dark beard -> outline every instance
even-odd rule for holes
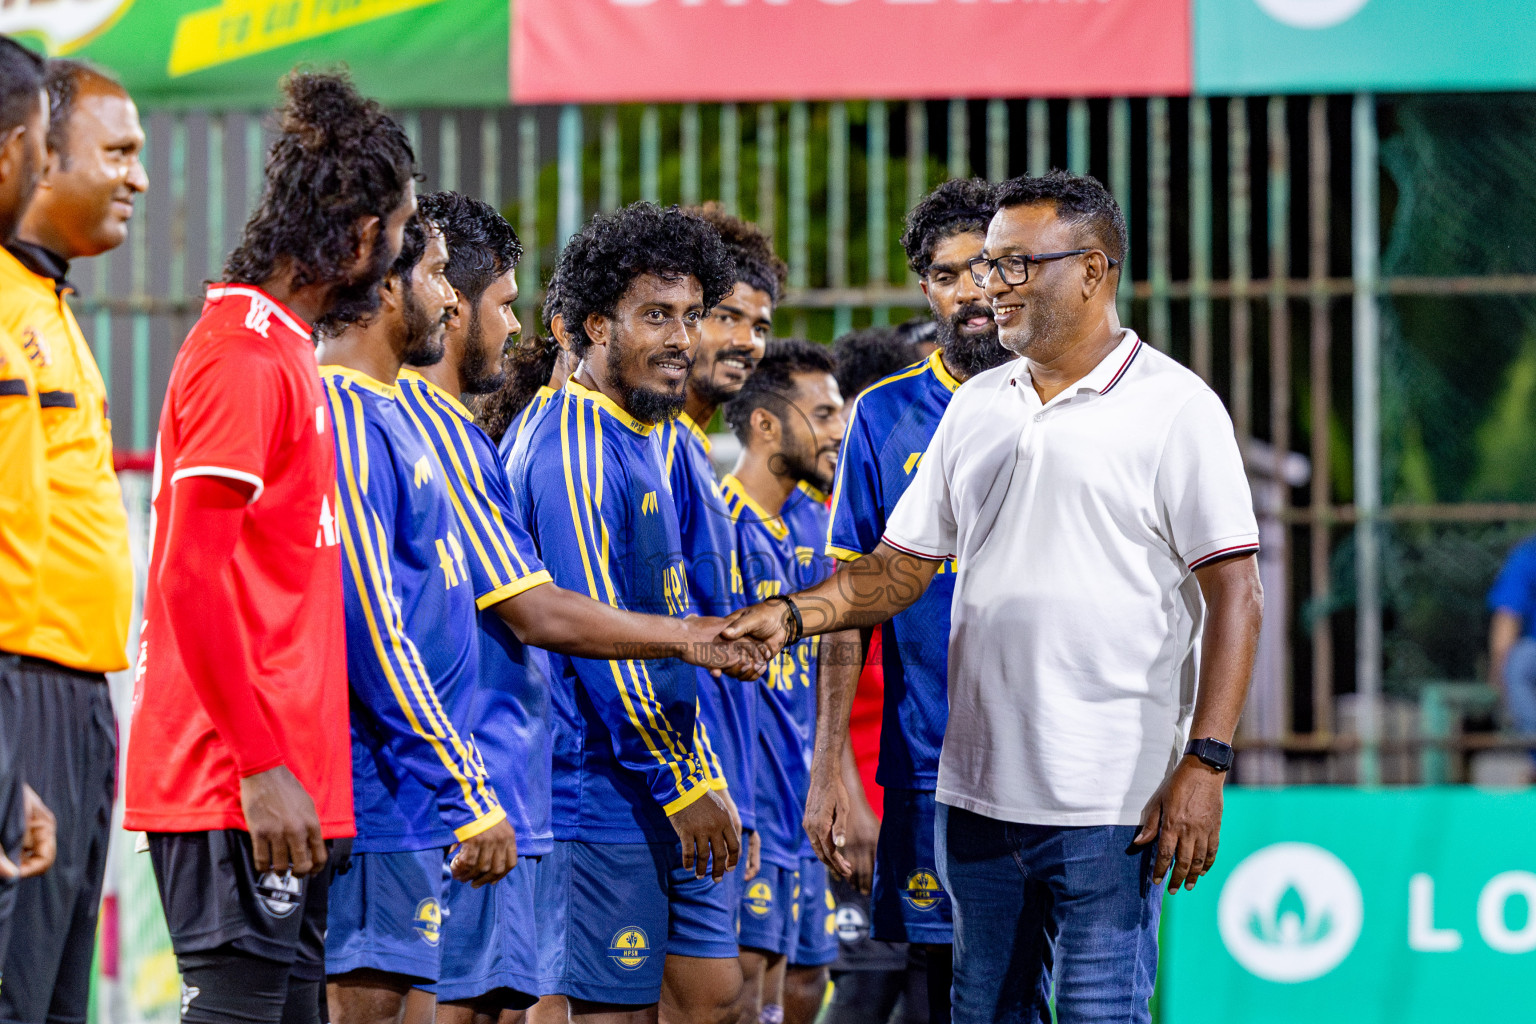
[[[406,345],[402,354],[404,363],[414,366],[429,366],[440,362],[445,354],[444,317],[433,319],[425,308],[417,301],[411,288],[407,284],[403,292],[402,318],[407,337]]]
[[[631,415],[643,423],[655,424],[674,419],[683,409],[686,403],[686,373],[683,381],[675,391],[662,391],[631,383],[629,371],[632,365],[637,372],[646,360],[639,353],[632,351],[623,339],[621,331],[616,330],[609,343],[606,384],[624,397],[624,405]]]
[[[713,371],[719,360],[727,355],[738,354],[740,350],[727,347],[718,351],[707,366],[697,360],[690,372],[687,386],[704,404],[718,408],[731,400],[739,392],[740,387],[729,390],[715,383]]]
[[[317,335],[327,333],[327,327],[338,329],[365,319],[378,310],[380,303],[379,287],[396,258],[382,245],[375,245],[370,266],[357,279],[338,285],[333,294],[331,307],[315,321],[314,328]]]
[[[460,384],[465,394],[489,394],[501,390],[507,379],[502,360],[499,355],[493,366],[486,354],[483,336],[483,322],[477,306],[471,311],[464,350],[459,368]]]
[[[985,334],[967,337],[959,328],[965,320],[979,316],[991,317],[991,309],[985,305],[974,304],[961,307],[950,317],[936,321],[936,341],[943,352],[945,363],[964,380],[1012,360],[1015,356],[1000,344],[995,323]]]

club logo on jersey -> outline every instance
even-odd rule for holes
[[[811,565],[816,555],[816,550],[808,546],[796,546],[795,551],[796,557],[800,566],[807,567]]]
[[[920,464],[924,453],[922,452],[914,452],[909,455],[904,464],[904,470],[907,475],[911,475]]]
[[[783,588],[782,581],[774,580],[765,580],[757,583],[755,589],[758,601],[766,600],[768,598],[780,594]]]
[[[656,491],[649,491],[644,494],[642,498],[641,507],[642,514],[654,514],[659,512],[659,500]]]
[[[32,326],[24,326],[21,330],[22,348],[29,361],[39,367],[46,367],[52,365],[51,353],[49,345],[43,337]]]
[[[829,889],[824,891],[824,899],[826,912],[825,919],[825,932],[829,937],[837,933],[837,905]]]
[[[317,405],[315,410],[316,428],[317,434],[323,434],[325,426],[325,414],[323,405]]]
[[[416,908],[413,920],[414,928],[427,944],[434,947],[440,943],[443,913],[440,903],[436,898],[429,897],[421,901]]]
[[[748,888],[744,901],[747,909],[756,916],[765,917],[771,912],[773,901],[773,888],[765,881],[760,879],[754,881]]]
[[[929,910],[935,907],[946,895],[935,874],[927,869],[919,869],[909,874],[901,897],[909,906],[919,910]]]
[[[419,488],[433,480],[435,475],[428,456],[424,455],[418,459],[413,468],[414,485]]]
[[[322,504],[314,547],[336,546],[339,541],[337,522],[329,503],[328,496],[322,496]]]
[[[298,907],[302,901],[302,882],[287,872],[281,875],[270,871],[261,875],[256,884],[256,891],[262,908],[269,916],[280,919],[290,916]]]
[[[649,958],[649,945],[647,937],[643,930],[637,927],[627,927],[620,930],[613,938],[608,953],[613,962],[623,969],[632,971],[641,968]]]

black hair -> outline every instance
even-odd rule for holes
[[[736,284],[735,264],[717,232],[701,218],[673,206],[666,209],[641,201],[604,216],[597,216],[570,240],[558,259],[556,274],[559,279],[559,309],[576,355],[583,355],[591,344],[584,327],[589,315],[614,316],[618,304],[634,280],[644,274],[693,276],[702,284],[704,309],[712,309]]]
[[[728,213],[718,202],[713,201],[687,211],[696,214],[716,229],[736,264],[736,280],[767,294],[773,304],[777,304],[783,296],[788,281],[788,267],[776,253],[768,236],[754,224]]]
[[[294,72],[283,79],[284,104],[278,112],[280,135],[268,153],[261,199],[244,228],[241,241],[225,262],[224,278],[235,283],[259,283],[272,276],[281,260],[291,257],[295,286],[341,280],[357,246],[356,226],[359,219],[375,215],[381,223],[402,204],[416,172],[414,154],[405,132],[374,101],[362,98],[344,72]]]
[[[558,271],[551,276],[547,285],[540,311],[540,318],[545,334],[553,338],[553,321],[555,316],[559,314],[560,291]]]
[[[843,335],[833,343],[833,354],[836,364],[836,377],[841,393],[850,400],[871,384],[918,361],[921,357],[917,342],[905,338],[903,326],[873,326]]]
[[[498,445],[515,418],[521,414],[537,393],[539,388],[548,385],[561,352],[560,346],[552,336],[533,334],[518,337],[513,346],[503,357],[502,367],[506,374],[503,386],[495,392],[470,398],[469,405],[476,415],[476,421]]]
[[[38,95],[44,88],[44,59],[8,36],[0,35],[0,133],[8,133],[25,122],[36,108]]]
[[[1059,219],[1075,226],[1085,228],[1090,237],[1113,260],[1123,260],[1128,244],[1124,216],[1112,194],[1094,177],[1057,170],[1040,177],[1020,176],[998,186],[997,205],[999,209],[1025,205],[1052,204]]]
[[[523,249],[515,232],[495,209],[483,201],[453,191],[441,191],[421,196],[418,201],[419,214],[443,233],[449,255],[446,276],[449,282],[474,308],[490,285],[516,267],[523,255]]]
[[[954,235],[971,232],[985,232],[990,219],[997,209],[996,194],[997,186],[983,179],[976,178],[962,179],[949,179],[922,198],[906,216],[906,228],[900,240],[911,268],[920,277],[925,276],[932,262],[933,251],[938,244]]]
[[[68,140],[68,125],[74,111],[77,97],[83,86],[89,83],[101,83],[125,97],[126,91],[116,77],[109,72],[85,60],[56,58],[48,60],[45,72],[45,84],[50,100],[49,124],[47,138],[48,148],[59,156],[61,166],[67,166]]]
[[[749,435],[751,414],[758,408],[765,408],[777,416],[783,417],[785,403],[791,400],[796,390],[795,374],[821,372],[835,375],[837,366],[832,354],[823,346],[801,339],[769,339],[763,358],[741,389],[723,408],[723,417],[739,441],[745,444]]]

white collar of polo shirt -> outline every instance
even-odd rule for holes
[[[1040,407],[1042,412],[1064,403],[1087,391],[1102,395],[1106,394],[1120,382],[1132,363],[1142,343],[1137,334],[1129,328],[1122,328],[1122,339],[1090,372]],[[1039,402],[1038,394],[1033,387],[1028,358],[1022,358],[1020,369],[1009,381],[1010,385],[1018,389],[1025,401]]]

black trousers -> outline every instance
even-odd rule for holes
[[[11,924],[12,940],[4,955],[0,1001],[0,1024],[86,1024],[99,907],[108,846],[117,767],[116,725],[104,674],[79,672],[40,659],[3,656],[15,688],[19,730],[17,760],[22,778],[36,791],[58,820],[58,857],[51,871],[18,884]]]

